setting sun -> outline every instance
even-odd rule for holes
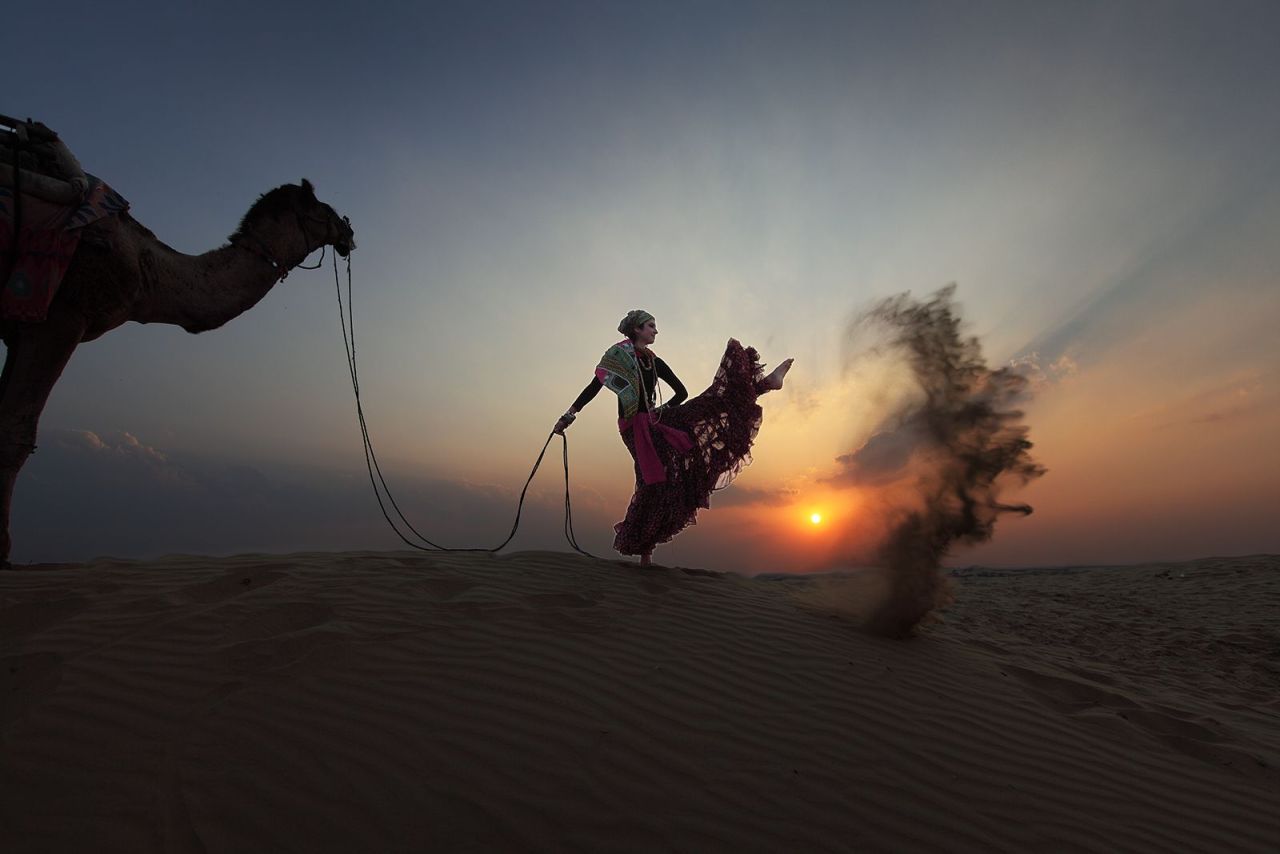
[[[812,524],[817,525],[822,521],[822,516],[818,513],[812,513],[809,518]]]

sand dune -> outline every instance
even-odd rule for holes
[[[866,637],[847,622],[796,604],[803,580],[756,580],[681,569],[646,570],[556,553],[521,553],[498,558],[394,552],[114,561],[0,575],[0,845],[4,852],[775,851],[1275,851],[1280,844],[1280,614],[1280,559],[1269,557],[1126,568],[958,574],[958,600],[941,622],[908,642]]]

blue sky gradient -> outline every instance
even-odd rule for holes
[[[364,396],[379,451],[429,520],[462,494],[487,496],[446,526],[461,539],[501,540],[530,463],[555,418],[581,388],[624,311],[643,306],[659,317],[658,349],[694,393],[705,386],[730,335],[760,348],[768,362],[797,357],[789,389],[768,399],[755,461],[730,498],[672,546],[676,560],[723,568],[782,569],[798,547],[759,519],[794,509],[876,422],[878,398],[844,371],[847,318],[876,298],[956,283],[966,318],[992,363],[1035,362],[1042,377],[1026,416],[1049,474],[1026,492],[1037,515],[1004,523],[994,543],[956,559],[1013,564],[1194,557],[1210,552],[1280,550],[1280,455],[1266,438],[1279,423],[1276,269],[1280,269],[1280,68],[1274,49],[1280,6],[1238,2],[961,3],[423,3],[29,4],[16,15],[23,31],[0,111],[40,119],[59,131],[84,164],[131,200],[133,214],[175,248],[192,253],[219,246],[260,192],[304,176],[354,225],[360,247],[352,260]],[[130,324],[78,350],[44,413],[42,446],[17,484],[14,560],[75,560],[96,554],[395,547],[366,488],[329,269],[292,275],[251,312],[212,334]],[[583,542],[604,551],[630,491],[631,468],[606,404],[594,403],[571,432]],[[535,484],[536,519],[517,547],[555,545],[558,486],[549,470]],[[208,520],[253,502],[276,502],[209,537],[171,513],[157,537],[157,507]],[[805,544],[795,566],[839,561],[838,536],[826,548]],[[187,472],[165,480],[131,441]],[[124,496],[137,513],[94,514]]]

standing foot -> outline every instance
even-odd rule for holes
[[[783,387],[785,376],[792,366],[794,359],[788,358],[780,364],[768,375],[758,382],[761,393],[773,390],[779,390]]]

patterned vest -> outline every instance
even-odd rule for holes
[[[641,389],[643,385],[634,345],[630,340],[623,340],[609,348],[605,353],[595,371],[597,377],[606,388],[618,395],[624,418],[631,418],[639,409]]]

